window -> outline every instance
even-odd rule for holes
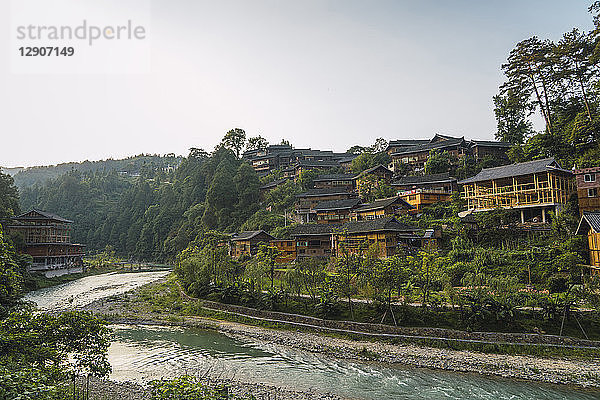
[[[588,174],[584,174],[584,181],[587,182],[595,182],[596,180],[595,173],[590,173]],[[588,196],[591,197],[593,196]]]
[[[597,188],[589,188],[588,191],[588,197],[597,197]]]

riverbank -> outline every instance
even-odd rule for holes
[[[217,379],[203,378],[198,381],[207,386],[214,387],[227,386],[229,390],[229,394],[241,398],[246,398],[251,395],[255,400],[348,400],[335,395],[313,391],[300,392],[264,384],[257,384],[245,383],[229,379]],[[90,399],[95,400],[115,399],[122,400],[145,400],[151,397],[151,390],[147,387],[137,383],[131,382],[121,382],[91,378],[89,384],[89,393]],[[81,387],[85,387],[85,383],[82,379],[79,383]]]
[[[348,338],[290,329],[273,329],[211,318],[195,316],[181,316],[182,308],[191,306],[180,302],[164,303],[156,300],[162,296],[173,299],[173,293],[166,293],[173,288],[157,282],[133,291],[124,296],[97,301],[83,308],[117,323],[137,324],[173,325],[213,329],[234,337],[252,338],[253,340],[276,344],[337,358],[383,363],[460,372],[476,373],[507,378],[592,388],[600,388],[600,359],[573,359],[562,357],[538,357],[522,355],[493,354],[461,350],[423,346],[409,343],[392,344],[380,341],[352,340]]]

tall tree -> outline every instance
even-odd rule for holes
[[[221,142],[222,146],[231,150],[235,153],[236,157],[239,157],[242,149],[243,149],[246,141],[246,135],[245,131],[239,128],[234,128],[226,133]]]
[[[261,136],[260,135],[258,136],[249,138],[246,145],[246,150],[263,150],[267,148],[269,144],[267,140]]]

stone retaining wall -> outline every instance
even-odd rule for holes
[[[446,339],[454,341],[470,341],[490,343],[528,344],[537,345],[584,347],[600,347],[600,341],[594,341],[551,335],[489,332],[469,332],[449,329],[416,327],[405,327],[348,321],[331,320],[296,314],[292,314],[258,309],[204,300],[200,300],[203,307],[212,310],[223,311],[247,317],[294,324],[307,325],[316,329],[321,328],[325,330],[335,330],[368,335],[379,335],[383,336],[392,335],[412,337],[422,339]]]

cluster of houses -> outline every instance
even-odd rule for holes
[[[262,191],[269,191],[288,179],[297,179],[302,164],[298,157],[318,157],[309,161],[324,167],[312,168],[325,171],[331,169],[332,164],[343,169],[344,173],[318,175],[314,180],[314,188],[297,195],[294,218],[299,224],[293,228],[290,240],[276,239],[262,231],[246,232],[233,235],[231,242],[232,256],[255,255],[260,242],[271,243],[280,250],[280,263],[308,256],[328,257],[338,253],[341,246],[352,251],[365,251],[365,245],[378,244],[380,257],[385,257],[412,249],[436,246],[441,232],[432,229],[425,230],[398,222],[397,217],[408,214],[419,214],[423,208],[439,202],[448,201],[453,193],[460,192],[468,208],[458,216],[470,219],[474,213],[503,208],[518,211],[522,228],[543,227],[550,222],[551,213],[559,213],[574,192],[578,194],[581,220],[577,233],[588,235],[591,269],[600,273],[600,167],[575,170],[564,169],[552,158],[484,169],[475,176],[459,181],[447,173],[423,175],[424,166],[433,150],[446,151],[459,157],[470,155],[479,160],[488,157],[507,159],[506,152],[511,145],[501,142],[468,140],[436,134],[431,140],[391,140],[386,150],[393,161],[387,166],[380,165],[358,174],[350,174],[348,161],[353,157],[329,152],[287,150],[280,152],[268,148],[258,157],[249,159],[258,172],[265,173],[282,166],[291,172],[282,179],[262,187]],[[368,182],[381,182],[394,188],[395,196],[363,203]],[[292,164],[289,154],[295,154],[296,161]],[[404,171],[401,177],[394,171]],[[288,164],[280,164],[283,157]]]

